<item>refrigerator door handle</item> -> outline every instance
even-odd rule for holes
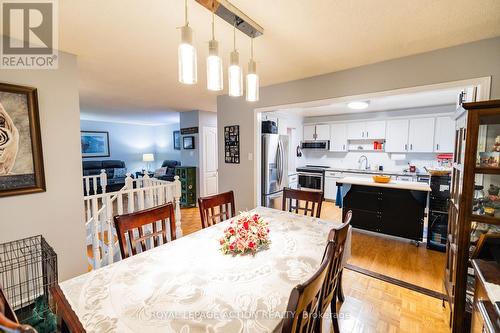
[[[281,181],[282,183],[281,174],[281,152],[281,143],[279,140],[278,143],[276,158],[277,172],[277,176],[278,186],[281,187]]]
[[[282,141],[279,141],[280,157],[280,188],[282,188],[282,184],[284,179],[284,150]]]

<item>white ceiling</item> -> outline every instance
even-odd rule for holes
[[[380,96],[367,99],[361,99],[358,101],[369,101],[368,108],[360,110],[355,110],[348,108],[347,104],[352,101],[356,101],[359,99],[348,100],[336,103],[320,106],[302,108],[280,109],[279,112],[292,112],[303,117],[322,116],[361,113],[397,110],[426,107],[444,105],[448,105],[456,103],[458,95],[462,90],[462,88],[455,88],[451,89],[446,89],[403,94],[383,96]]]
[[[326,73],[500,35],[500,0],[386,0],[382,1],[364,0],[317,0],[313,1],[293,0],[230,0],[265,29],[264,35],[255,40],[255,53],[262,85],[268,85]],[[79,56],[80,94],[82,108],[120,113],[124,110],[146,110],[151,114],[163,113],[167,110],[189,110],[196,109],[216,111],[216,94],[206,90],[204,59],[207,55],[210,35],[210,13],[192,0],[188,1],[190,8],[190,21],[195,33],[195,44],[198,50],[198,84],[192,87],[177,83],[177,46],[180,37],[177,28],[183,24],[183,0],[59,0],[60,20],[60,49]],[[218,19],[215,32],[220,41],[224,64],[228,64],[228,55],[232,47],[232,27]],[[241,53],[241,61],[245,66],[248,60],[250,41],[239,32],[236,43]]]

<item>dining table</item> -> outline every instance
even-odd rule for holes
[[[279,332],[287,307],[289,296],[294,287],[308,280],[320,266],[330,230],[340,228],[342,223],[292,213],[264,207],[257,207],[249,212],[258,214],[268,223],[270,244],[254,254],[237,255],[223,254],[220,249],[220,239],[231,220],[225,221],[104,267],[59,283],[58,290],[86,332],[181,332],[185,333],[202,332]],[[345,264],[350,255],[351,233],[349,229],[343,260]]]

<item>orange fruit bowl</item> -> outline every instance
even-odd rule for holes
[[[382,175],[375,175],[373,176],[372,177],[373,181],[377,183],[389,183],[391,179],[391,177],[390,176]]]

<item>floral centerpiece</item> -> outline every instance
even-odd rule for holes
[[[252,214],[247,212],[243,212],[235,219],[231,220],[229,226],[224,231],[224,235],[220,240],[221,250],[223,254],[239,254],[250,253],[255,254],[258,249],[270,245],[268,223],[263,220],[258,214]]]

